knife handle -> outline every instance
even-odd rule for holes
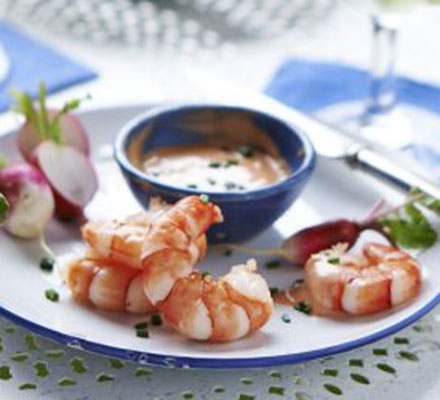
[[[413,187],[417,187],[426,194],[435,198],[440,199],[440,186],[434,182],[427,179],[401,166],[396,162],[391,160],[379,152],[367,147],[362,147],[354,152],[349,159],[349,163],[354,166],[359,167],[380,177],[393,183],[402,189],[408,191]]]

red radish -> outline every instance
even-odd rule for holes
[[[90,160],[82,153],[72,147],[57,144],[51,141],[45,141],[38,146],[34,151],[32,159],[35,164],[41,171],[49,183],[54,193],[56,204],[56,212],[59,217],[64,218],[74,218],[82,215],[82,210],[90,201],[94,195],[98,186],[96,173]]]
[[[48,110],[46,104],[46,90],[44,82],[40,83],[38,104],[34,105],[29,95],[25,92],[15,91],[12,92],[15,98],[15,110],[23,115],[26,120],[24,124],[19,130],[17,134],[17,141],[18,147],[21,153],[26,160],[30,161],[34,149],[41,143],[49,140],[61,144],[73,147],[87,156],[89,155],[89,144],[87,135],[78,117],[69,113],[79,107],[80,100],[76,99],[66,102],[62,108],[58,110]]]
[[[12,234],[22,238],[34,238],[42,235],[44,229],[48,221],[52,216],[54,212],[54,199],[50,187],[45,178],[39,170],[28,164],[17,164],[9,166],[0,169],[0,190],[6,197],[10,205],[10,211],[4,225],[5,229]]]
[[[89,155],[89,142],[86,132],[77,116],[70,114],[61,115],[59,122],[61,131],[63,135],[64,144],[75,148],[87,156]],[[31,161],[32,152],[42,141],[42,140],[37,130],[32,122],[27,120],[17,132],[17,144],[21,154],[27,161]],[[53,119],[58,111],[54,110],[48,110],[47,115],[48,113],[49,120]]]
[[[347,243],[349,249],[354,245],[363,231],[368,230],[375,230],[382,234],[393,244],[395,244],[393,240],[374,219],[369,219],[362,223],[346,219],[338,219],[306,228],[297,232],[289,238],[285,240],[280,248],[271,248],[265,249],[248,247],[240,245],[227,245],[228,248],[237,250],[252,254],[272,255],[282,257],[288,261],[298,265],[304,265],[311,255],[330,248],[339,243]]]
[[[347,243],[350,249],[355,244],[361,232],[368,228],[358,223],[345,219],[339,219],[333,221],[327,222],[304,229],[298,232],[285,241],[282,246],[282,251],[284,251],[284,257],[289,261],[296,264],[305,264],[308,259],[311,255],[333,246],[339,243]]]

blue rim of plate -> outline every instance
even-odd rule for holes
[[[173,368],[192,369],[227,369],[260,368],[299,363],[332,355],[345,352],[366,345],[395,333],[421,318],[434,308],[440,301],[440,292],[430,302],[413,314],[399,322],[380,331],[355,340],[313,351],[266,357],[229,359],[215,358],[196,358],[190,357],[147,353],[105,345],[62,333],[30,321],[0,306],[0,315],[21,326],[41,336],[48,338],[72,348],[88,351],[93,353],[110,357],[114,357],[145,365]]]
[[[143,352],[106,345],[90,341],[85,339],[60,332],[26,319],[0,305],[0,316],[5,318],[41,336],[73,348],[91,352],[99,355],[118,358],[144,365],[172,368],[193,369],[227,369],[260,368],[299,363],[345,352],[361,347],[396,333],[424,316],[440,302],[440,292],[421,308],[406,318],[384,329],[367,336],[337,345],[306,352],[264,357],[228,359],[220,358],[200,358]],[[138,109],[143,105],[134,104],[124,107],[114,106],[92,109],[79,113],[84,115],[107,111]],[[5,137],[13,134],[11,132],[0,136]],[[144,107],[151,107],[151,104]]]

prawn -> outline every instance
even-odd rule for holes
[[[103,259],[93,250],[89,249],[83,257],[74,258],[67,263],[62,272],[66,284],[72,295],[77,301],[94,305],[96,308],[111,311],[124,311],[145,314],[156,310],[156,302],[146,293],[153,294],[153,299],[157,299],[161,293],[168,294],[170,288],[181,274],[190,274],[193,264],[205,257],[207,244],[205,235],[201,235],[194,243],[190,244],[188,252],[181,254],[187,258],[178,260],[173,259],[169,260],[164,259],[162,264],[156,264],[151,271],[137,269],[117,264],[108,259]],[[163,268],[165,265],[169,267],[172,262],[181,268]],[[160,294],[154,297],[156,293]]]
[[[65,267],[63,272],[65,281],[74,299],[80,302],[94,305],[96,308],[109,311],[126,311],[132,313],[146,314],[156,310],[144,292],[142,286],[142,277],[140,271],[135,269],[113,265],[91,258],[84,257],[71,260]]]
[[[210,275],[204,276],[198,271],[193,271],[189,276],[179,279],[175,284],[169,295],[160,308],[165,320],[176,330],[183,335],[193,339],[214,342],[220,342],[236,340],[258,329],[268,321],[272,313],[273,303],[268,286],[263,277],[255,272],[257,268],[255,260],[249,260],[247,264],[239,265],[232,267],[230,272],[222,277],[216,283]]]
[[[404,303],[417,296],[420,291],[421,283],[421,273],[417,261],[405,252],[394,247],[375,243],[366,243],[362,249],[362,255],[358,257],[347,254],[347,244],[339,244],[328,250],[322,251],[311,256],[305,265],[305,286],[308,294],[311,298],[312,308],[316,307],[320,314],[329,315],[340,312],[357,315],[363,315],[375,313],[389,309]]]
[[[173,206],[161,213],[155,218],[142,217],[138,216],[128,220],[119,221],[115,220],[109,221],[89,222],[82,227],[82,235],[85,242],[103,258],[111,260],[116,263],[126,265],[132,268],[144,269],[152,263],[147,258],[162,250],[175,250],[186,252],[191,242],[204,234],[213,223],[221,222],[223,217],[219,208],[212,203],[205,201],[198,196],[190,196],[180,200]]]

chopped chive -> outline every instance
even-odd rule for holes
[[[213,186],[214,184],[215,186],[217,182],[213,179],[209,178],[208,181],[209,184]]]
[[[225,164],[225,168],[229,168],[229,167],[238,165],[239,163],[239,161],[232,159],[228,159]]]
[[[244,393],[240,393],[239,396],[238,400],[255,400],[255,396]]]
[[[378,369],[383,371],[389,373],[393,374],[396,373],[396,369],[387,364],[383,363],[379,363],[375,365]]]
[[[33,366],[35,370],[35,375],[41,378],[44,378],[50,375],[47,363],[38,361],[34,363]]]
[[[185,187],[192,189],[197,189],[198,186],[195,184],[189,184]]]
[[[220,168],[221,164],[218,162],[210,162],[209,165],[210,168]]]
[[[223,253],[224,256],[229,257],[231,256],[233,252],[232,251],[231,249],[226,249]]]
[[[372,350],[373,355],[378,356],[387,356],[388,354],[388,353],[387,349],[377,348],[376,348]]]
[[[211,275],[212,274],[208,271],[201,271],[201,277],[204,278]]]
[[[312,310],[310,306],[306,302],[302,301],[300,301],[293,306],[294,309],[307,315],[310,315]]]
[[[240,379],[241,383],[245,385],[250,385],[254,383],[254,382],[251,378],[245,377],[244,377]]]
[[[13,326],[9,326],[5,328],[5,330],[7,333],[14,334],[15,332],[15,328]]]
[[[306,393],[304,392],[296,392],[295,395],[295,399],[298,400],[312,400],[312,397]]]
[[[242,191],[246,190],[246,187],[242,185],[238,185],[238,189]]]
[[[274,394],[282,396],[284,396],[285,390],[285,388],[284,387],[276,386],[270,386],[268,392],[270,394]]]
[[[236,188],[236,184],[232,182],[227,182],[225,183],[225,187],[227,190],[231,190]]]
[[[371,383],[370,382],[369,379],[364,376],[360,374],[355,373],[351,373],[350,376],[352,379],[358,383],[367,385]]]
[[[241,154],[243,157],[248,158],[253,156],[253,150],[251,146],[241,146],[237,148],[237,152]]]
[[[281,290],[277,287],[271,287],[269,288],[270,292],[270,293],[272,297],[279,293],[280,291]]]
[[[186,391],[188,392],[183,392],[182,394],[182,398],[185,399],[192,399],[194,398],[194,394],[192,392]]]
[[[281,317],[282,321],[285,323],[290,323],[291,321],[291,319],[289,315],[287,314],[283,314]]]
[[[113,375],[108,374],[104,373],[100,373],[102,374],[97,375],[96,380],[97,382],[102,383],[112,381],[115,379]]]
[[[85,365],[84,359],[83,359],[79,357],[75,357],[70,360],[70,366],[73,372],[76,373],[80,374],[84,373],[88,371],[87,367]]]
[[[339,264],[340,262],[340,258],[330,258],[329,260],[328,258],[328,263],[333,264]]]
[[[59,295],[57,291],[53,289],[47,289],[45,292],[45,297],[49,300],[53,302],[58,302],[59,298]]]
[[[210,199],[208,195],[204,194],[203,194],[199,196],[202,202],[207,203],[211,202],[210,201]]]
[[[109,363],[110,367],[114,369],[119,369],[117,370],[124,368],[125,364],[125,363],[120,360],[116,359],[109,359]]]
[[[343,393],[343,391],[337,386],[327,383],[326,383],[323,385],[326,390],[335,395],[342,395]]]
[[[221,386],[216,386],[213,388],[213,392],[216,393],[223,393],[225,392],[225,388]]]
[[[58,385],[63,387],[72,386],[76,385],[76,381],[73,379],[69,377],[64,377],[60,379],[59,379],[57,383]]]
[[[0,380],[5,380],[3,381],[9,380],[13,377],[10,371],[10,367],[8,366],[2,365],[4,366],[0,366]]]
[[[55,262],[52,258],[48,257],[43,257],[40,262],[40,269],[44,271],[51,272],[53,271],[54,266]]]
[[[325,376],[329,376],[336,377],[338,376],[338,370],[334,369],[325,369],[321,371],[321,375]]]
[[[142,322],[136,323],[134,326],[135,329],[138,330],[144,330],[148,328],[148,322],[144,321]]]
[[[150,321],[153,326],[161,326],[162,324],[162,319],[160,315],[158,314],[152,314],[150,318]]]
[[[402,358],[411,361],[419,361],[419,357],[414,353],[406,351],[400,351],[398,354],[400,358]]]
[[[136,336],[140,338],[149,338],[149,332],[146,330],[137,330],[136,332]]]
[[[151,375],[152,371],[152,370],[143,367],[139,367],[135,370],[134,375],[136,377],[148,376]]]
[[[38,350],[38,347],[36,339],[32,334],[28,334],[24,337],[27,348],[27,350],[31,351],[36,350]]]
[[[279,260],[271,260],[265,263],[266,267],[266,268],[270,269],[274,269],[280,267],[281,265],[281,261]]]
[[[405,344],[409,344],[409,340],[408,338],[400,337],[395,337],[394,339],[394,343],[397,344],[403,344],[401,345]]]
[[[24,383],[17,388],[20,390],[33,390],[37,389],[37,385],[33,383]]]
[[[10,358],[11,360],[17,362],[23,362],[28,360],[29,356],[27,353],[23,352],[17,352],[10,356]]]
[[[349,366],[363,367],[364,365],[364,363],[362,359],[350,359],[349,362]]]
[[[56,359],[58,359],[64,356],[64,351],[60,349],[55,349],[53,350],[49,350],[45,351],[45,355],[49,358]]]
[[[282,378],[282,374],[280,372],[276,371],[271,371],[269,374],[269,375],[271,378],[280,379]]]
[[[419,333],[426,332],[432,332],[432,326],[428,325],[415,325],[411,328],[415,331]]]

